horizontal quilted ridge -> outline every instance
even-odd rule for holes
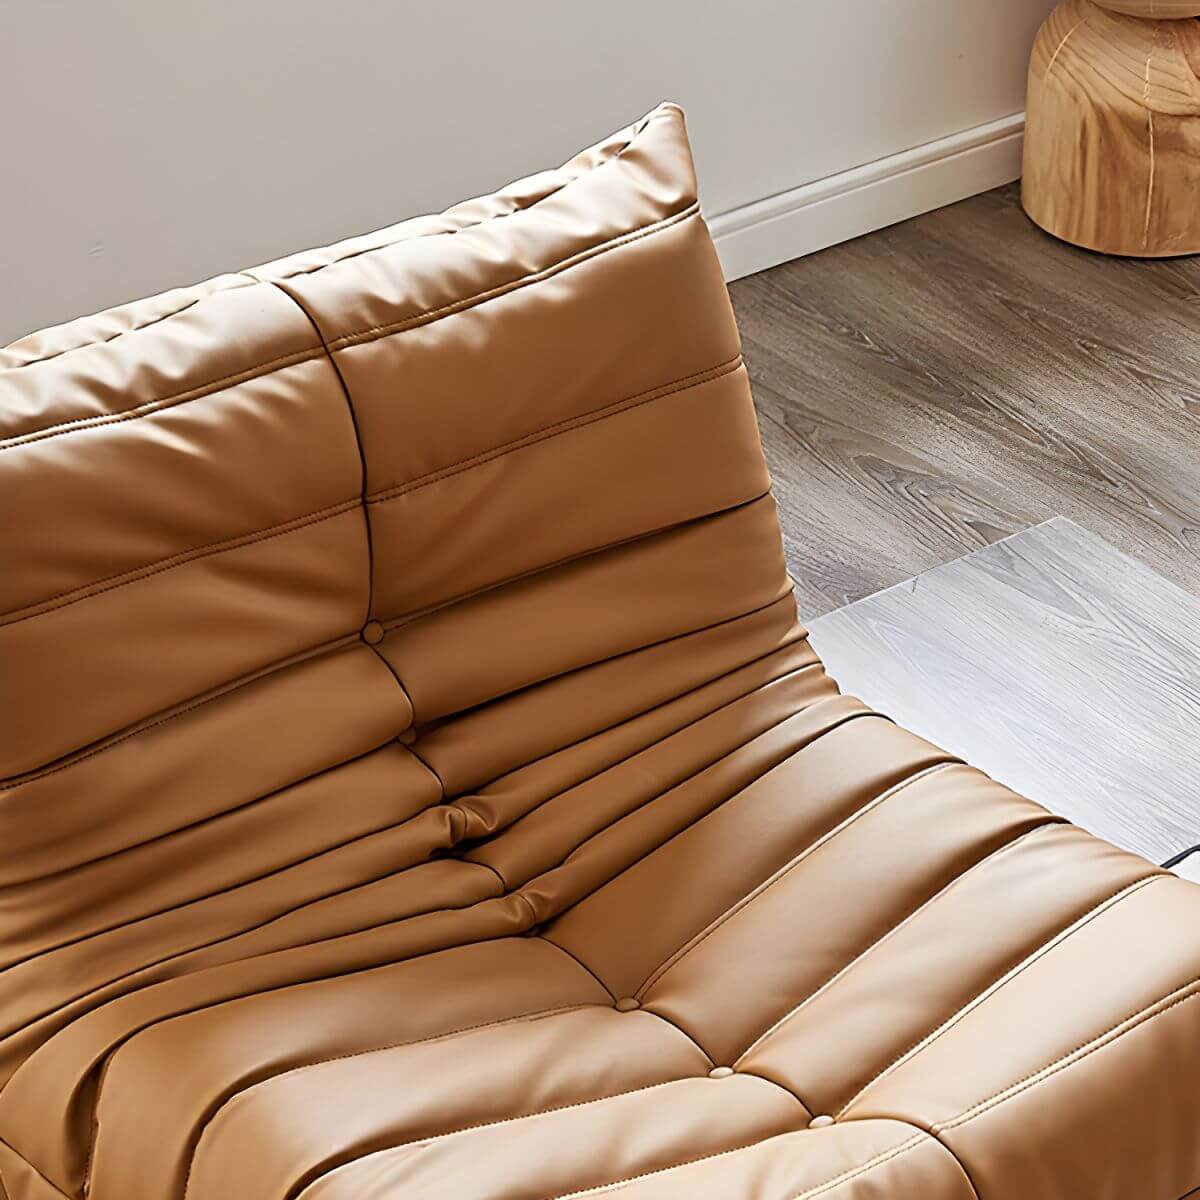
[[[3,558],[21,564],[0,582],[0,704],[7,715],[0,745],[0,777],[27,774],[236,681],[335,641],[356,627],[366,606],[367,540],[361,508],[361,464],[341,385],[310,324],[288,299],[266,284],[215,289],[174,314],[99,342],[75,345],[43,360],[0,372],[0,412],[20,421],[23,407],[39,415],[38,425],[0,444],[0,487],[13,518],[0,533]],[[297,589],[312,603],[296,604]]]
[[[36,334],[0,352],[0,493],[16,519],[1,528],[0,713],[0,1200],[564,1200],[587,1197],[795,1200],[1059,1200],[1068,1194],[1177,1200],[1200,1182],[1197,891],[1090,836],[837,691],[798,623],[736,328],[699,205],[681,112],[669,104],[565,164],[455,208]]]

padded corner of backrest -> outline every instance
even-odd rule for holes
[[[365,613],[368,573],[358,448],[344,393],[312,323],[280,289],[240,277],[227,277],[55,330],[0,355],[0,562],[0,778],[20,775],[193,698],[356,630]]]
[[[344,255],[325,253],[322,264],[279,280],[316,323],[348,388],[363,443],[374,561],[373,615],[387,625],[563,563],[744,504],[764,495],[768,487],[736,329],[716,254],[698,210],[695,177],[680,109],[665,104],[641,121],[565,164],[422,223],[397,228],[396,238]]]

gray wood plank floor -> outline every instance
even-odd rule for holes
[[[733,294],[803,614],[816,616],[1056,515],[1065,514],[1191,591],[1200,591],[1200,258],[1141,262],[1103,257],[1059,243],[1027,222],[1012,185],[734,283]]]
[[[1159,862],[1200,840],[1200,600],[1068,520],[1057,518],[810,622],[812,641],[841,685],[906,726],[973,763],[1004,783],[1107,839]]]

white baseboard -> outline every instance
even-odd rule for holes
[[[708,220],[727,280],[733,280],[962,199],[1019,178],[1024,128],[1024,113],[1018,113],[716,215]]]

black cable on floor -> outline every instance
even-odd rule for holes
[[[1194,854],[1200,851],[1200,844],[1197,844],[1173,856],[1160,865],[1165,869],[1173,869]]]

